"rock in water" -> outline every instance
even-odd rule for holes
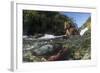
[[[45,44],[47,45],[44,45],[38,48],[34,49],[33,49],[32,53],[33,51],[33,55],[44,55],[49,53],[53,51],[53,46],[49,44]]]

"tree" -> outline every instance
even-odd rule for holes
[[[50,34],[59,35],[63,35],[64,33],[64,23],[65,21],[69,22],[74,25],[73,20],[72,22],[72,18],[71,20],[70,18],[66,16],[61,14],[62,13],[57,12],[47,11],[39,11],[27,10],[23,10],[23,35],[28,35],[43,34],[47,33]]]

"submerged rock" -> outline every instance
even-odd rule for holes
[[[45,45],[44,45],[38,48],[33,49],[32,51],[33,55],[44,55],[49,53],[53,51],[53,45],[47,44]]]

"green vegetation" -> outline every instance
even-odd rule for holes
[[[23,30],[23,35],[30,35],[41,34],[48,33],[49,34],[60,35],[64,34],[64,22],[66,21],[70,23],[70,24],[74,24],[73,20],[70,18],[66,16],[65,16],[62,14],[58,12],[43,11],[35,11],[27,10],[23,10],[23,25],[24,23]]]

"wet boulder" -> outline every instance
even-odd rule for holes
[[[37,56],[41,55],[39,56],[44,55],[51,53],[53,50],[53,45],[49,44],[45,44],[47,45],[43,45],[39,47],[32,50],[32,54],[35,55],[39,55]]]

